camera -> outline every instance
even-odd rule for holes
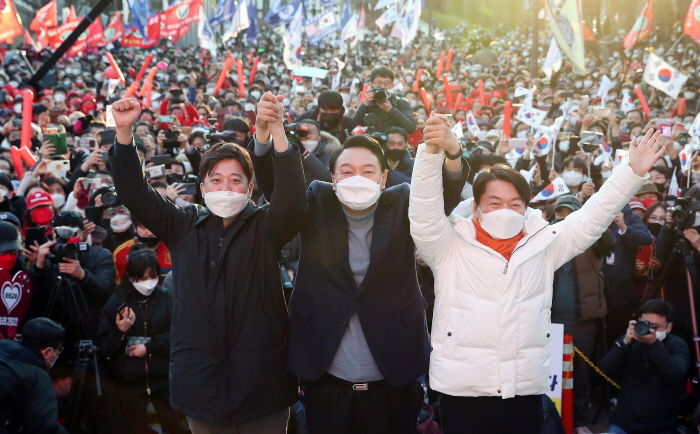
[[[382,104],[386,102],[392,95],[391,91],[388,90],[383,88],[372,88],[372,91],[374,95],[374,102],[377,104]]]
[[[64,262],[64,258],[77,259],[79,252],[87,250],[87,245],[84,243],[57,243],[50,247],[50,252],[54,261],[59,262]]]
[[[114,187],[109,187],[100,195],[103,206],[108,208],[116,206],[120,204],[120,201],[117,195],[116,191]]]
[[[665,199],[675,201],[675,205],[667,210],[671,213],[671,214],[674,225],[677,230],[681,231],[693,227],[700,226],[700,222],[696,214],[700,209],[700,202],[694,200],[690,198],[684,197],[667,196]]]
[[[214,145],[221,142],[234,142],[236,138],[236,131],[230,130],[218,131],[214,128],[210,128],[209,132],[205,133],[204,138],[208,143],[210,145]]]
[[[644,320],[640,320],[635,323],[634,329],[636,334],[640,336],[644,336],[650,334],[653,329],[655,329],[655,327],[648,321]]]

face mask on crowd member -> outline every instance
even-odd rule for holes
[[[28,194],[26,201],[26,205],[30,220],[37,226],[44,227],[49,226],[54,217],[53,200],[48,192],[42,190],[38,190]]]
[[[645,213],[645,217],[644,219],[649,230],[655,237],[659,235],[666,221],[666,208],[661,203],[657,203],[650,206]]]
[[[253,190],[252,176],[253,172],[251,159],[247,151],[238,145],[229,143],[221,143],[210,148],[204,153],[200,166],[200,176],[202,180],[200,187],[205,204],[214,215],[226,219],[236,217],[246,206]]]
[[[14,269],[19,256],[20,246],[20,241],[18,229],[14,224],[4,221],[0,221],[0,267],[10,272]]]
[[[329,131],[337,128],[339,125],[343,115],[343,99],[339,92],[332,91],[328,91],[321,93],[318,98],[318,121],[321,127],[321,129]]]
[[[132,250],[129,255],[125,273],[135,290],[141,295],[145,297],[150,297],[158,285],[159,279],[160,264],[158,262],[156,254],[152,250],[146,249],[139,249],[137,250]]]
[[[407,136],[404,130],[397,128],[392,128],[387,133],[387,137],[386,146],[387,150],[386,155],[390,161],[400,161],[406,153]]]
[[[121,212],[113,215],[110,219],[110,227],[113,233],[123,233],[129,230],[132,225],[132,221],[129,213],[121,213]]]
[[[660,193],[665,194],[667,185],[667,173],[665,168],[661,166],[655,166],[649,172],[651,181],[657,188]]]
[[[526,198],[530,198],[530,189],[529,184],[524,177],[505,165],[497,165],[487,169],[476,178],[473,188],[474,192],[474,217],[478,222],[479,226],[493,238],[500,240],[510,239],[522,232],[525,221],[527,206]]]
[[[388,165],[383,151],[377,140],[365,135],[357,135],[346,140],[342,149],[338,150],[331,158],[330,165],[335,192],[338,199],[347,211],[363,214],[375,205],[386,183]]]

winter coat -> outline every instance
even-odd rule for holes
[[[550,312],[554,271],[569,260],[583,252],[599,238],[619,211],[643,183],[645,178],[637,176],[628,165],[621,165],[604,185],[584,206],[561,222],[551,225],[542,218],[539,210],[527,209],[523,236],[509,260],[490,248],[476,241],[476,232],[471,216],[473,200],[465,201],[455,209],[449,219],[443,213],[441,170],[445,153],[433,154],[426,153],[422,144],[415,160],[409,210],[412,234],[419,253],[435,274],[436,297],[431,336],[433,348],[430,366],[430,384],[434,390],[454,396],[500,396],[505,399],[520,395],[544,394],[548,387],[550,349],[549,344]]]

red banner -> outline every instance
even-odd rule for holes
[[[73,57],[85,51],[89,48],[101,47],[105,45],[104,38],[104,33],[101,18],[97,16],[97,19],[91,24],[88,27],[78,38],[74,44],[70,48],[67,53],[68,57]]]
[[[641,41],[647,37],[651,31],[652,27],[652,20],[653,12],[652,10],[653,0],[648,0],[647,3],[637,19],[629,33],[624,37],[623,45],[625,49],[631,49],[637,42]]]
[[[683,32],[687,35],[697,43],[700,44],[700,0],[693,0],[688,10],[684,23]]]
[[[58,26],[56,0],[51,0],[49,3],[37,10],[34,18],[30,24],[29,29],[39,33],[41,29],[46,29]]]
[[[187,0],[174,5],[159,14],[161,22],[160,37],[178,39],[189,30],[189,25],[199,20],[199,12],[201,0]],[[183,28],[188,30],[183,32]]]
[[[104,36],[105,44],[108,44],[118,39],[121,39],[124,35],[124,28],[120,12],[116,12],[111,18],[107,26],[104,30]]]
[[[72,31],[76,29],[80,22],[80,20],[77,20],[68,22],[60,26],[48,29],[47,29],[46,33],[47,41],[48,46],[53,49],[57,49],[66,38],[70,35]],[[78,39],[75,44],[78,44],[87,39],[87,34],[84,32]]]
[[[0,6],[4,6],[0,10],[0,43],[5,42],[11,44],[14,37],[23,35],[24,31],[21,23],[19,22],[18,17],[13,0],[6,0],[0,2]]]
[[[122,38],[122,45],[128,47],[151,48],[158,44],[161,38],[160,29],[160,14],[157,14],[149,17],[146,28],[146,37],[145,39],[137,35],[135,31],[132,31]]]

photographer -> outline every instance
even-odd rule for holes
[[[400,127],[410,134],[416,129],[416,122],[413,117],[413,112],[408,102],[394,94],[391,90],[394,84],[394,74],[388,67],[379,67],[373,71],[370,78],[372,87],[366,91],[366,99],[358,109],[354,119],[356,124],[370,127],[377,131],[386,132],[392,127]],[[366,118],[370,114],[370,121]]]
[[[640,308],[640,315],[637,321],[630,321],[625,335],[616,340],[611,349],[600,364],[602,370],[620,381],[620,389],[608,432],[620,434],[630,433],[677,434],[677,423],[681,400],[684,395],[685,378],[689,363],[689,352],[687,344],[680,338],[670,333],[673,327],[671,306],[661,299],[653,299],[644,303]]]
[[[22,338],[18,341],[0,340],[0,433],[17,433],[21,432],[49,434],[67,432],[58,423],[58,415],[56,393],[50,377],[47,372],[53,365],[61,353],[65,331],[62,326],[46,318],[36,318],[27,322],[22,329]]]
[[[32,253],[30,259],[34,259],[34,286],[36,290],[34,296],[40,303],[51,311],[47,312],[50,317],[66,325],[66,349],[61,358],[63,364],[72,365],[76,352],[77,342],[82,339],[94,339],[97,329],[99,313],[107,299],[112,293],[114,286],[114,266],[110,252],[105,249],[91,246],[80,242],[82,238],[83,222],[81,216],[75,212],[61,212],[54,218],[53,225],[57,238],[38,247],[30,246]],[[50,306],[50,300],[55,297],[55,306]],[[81,301],[75,305],[74,297]]]

